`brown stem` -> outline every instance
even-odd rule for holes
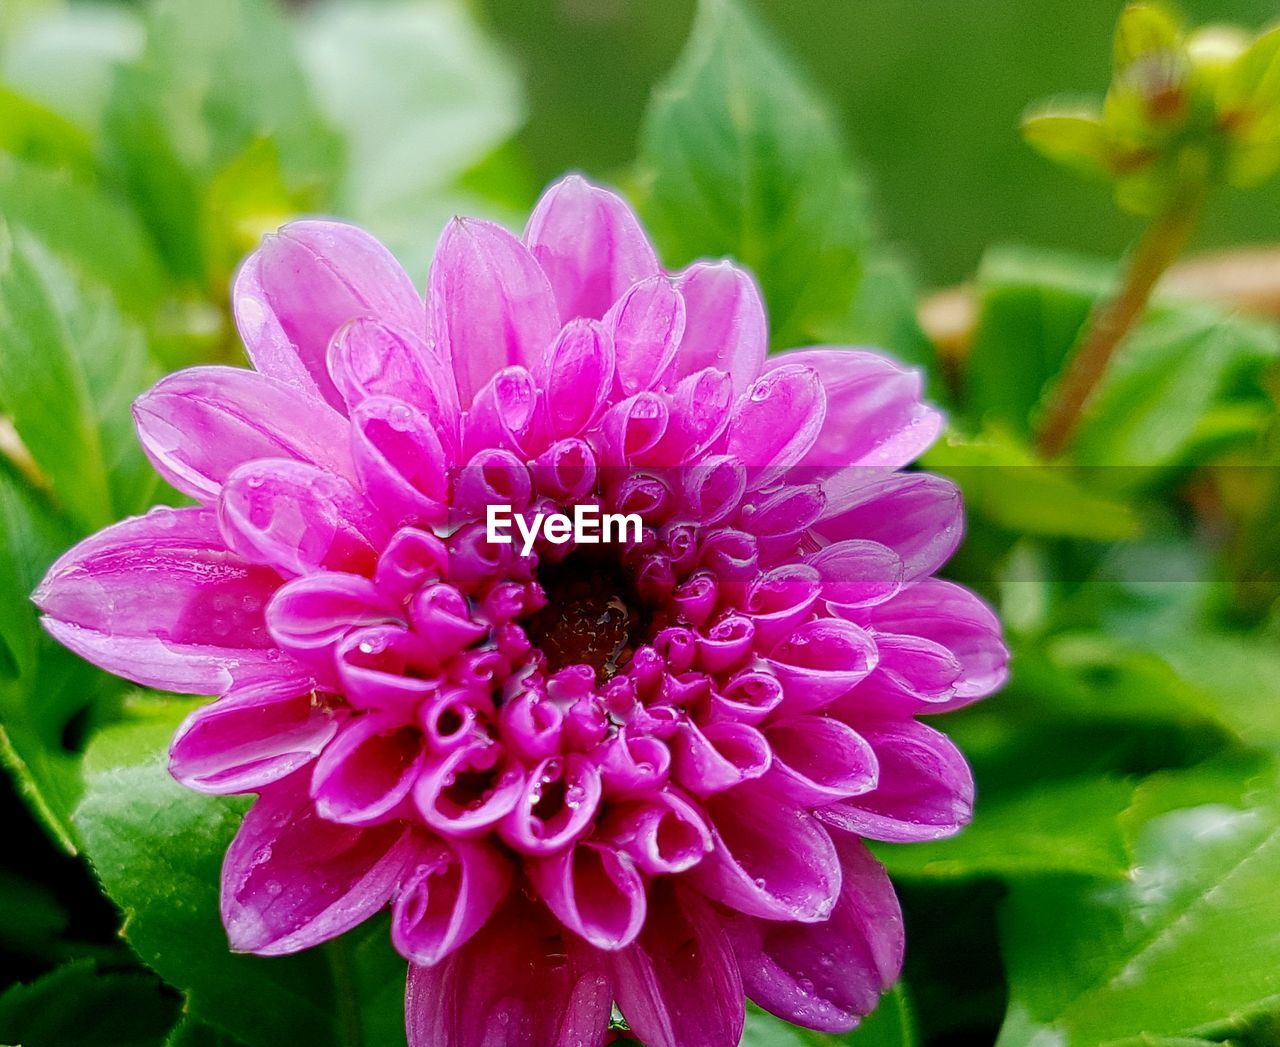
[[[1195,225],[1203,198],[1203,189],[1197,187],[1174,197],[1169,207],[1151,223],[1129,257],[1121,286],[1116,295],[1096,308],[1041,421],[1036,442],[1038,449],[1047,457],[1057,457],[1070,445],[1085,409],[1101,381],[1116,349],[1143,313],[1158,280],[1184,247]]]

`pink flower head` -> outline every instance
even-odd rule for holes
[[[902,471],[938,434],[940,415],[920,402],[920,377],[869,351],[820,347],[766,357],[766,316],[752,277],[724,261],[665,274],[634,215],[617,196],[571,176],[546,192],[521,240],[490,222],[457,219],[442,234],[423,299],[386,250],[361,230],[325,220],[289,224],[245,262],[234,287],[235,315],[255,370],[204,366],[165,378],[135,406],[140,439],[161,474],[199,507],[155,510],[90,537],[55,564],[36,596],[51,634],[94,663],[146,686],[219,697],[185,721],[171,746],[172,774],[195,790],[258,795],[224,861],[221,913],[233,948],[271,956],[339,935],[390,904],[394,945],[408,959],[407,1028],[412,1045],[603,1043],[613,1003],[649,1046],[731,1047],[743,1031],[743,995],[794,1023],[833,1032],[852,1028],[899,974],[904,939],[894,889],[861,840],[922,841],[955,832],[971,815],[972,779],[959,751],[921,718],[989,695],[1004,679],[1006,657],[995,615],[966,589],[932,577],[962,536],[961,498],[946,479]],[[577,546],[540,536],[532,553],[487,539],[489,506],[532,517],[583,505],[642,518],[640,540]]]

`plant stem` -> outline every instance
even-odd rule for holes
[[[1147,228],[1128,259],[1120,288],[1115,296],[1095,308],[1080,342],[1041,422],[1035,443],[1045,457],[1057,457],[1070,445],[1085,409],[1100,383],[1114,352],[1141,316],[1159,279],[1185,246],[1196,223],[1204,197],[1204,186],[1198,184],[1174,195],[1170,203]]]

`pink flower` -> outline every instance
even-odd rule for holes
[[[615,195],[570,177],[544,195],[522,240],[486,221],[454,220],[441,237],[424,300],[384,248],[355,227],[313,220],[289,225],[246,261],[234,288],[235,315],[256,371],[205,366],[169,376],[134,408],[142,444],[165,479],[200,503],[125,521],[83,542],[55,564],[36,596],[51,634],[94,663],[146,686],[219,697],[186,720],[171,746],[172,774],[195,790],[259,794],[224,862],[221,914],[234,949],[268,955],[294,952],[340,934],[390,904],[394,945],[408,959],[407,1028],[412,1045],[602,1043],[614,1001],[646,1045],[731,1046],[742,1034],[744,994],[780,1016],[818,1030],[849,1030],[898,976],[904,942],[895,892],[861,840],[915,841],[952,834],[970,817],[973,781],[959,751],[921,718],[986,696],[1003,681],[1006,657],[995,615],[964,588],[932,578],[962,536],[961,499],[946,479],[902,471],[938,434],[940,416],[920,401],[920,377],[868,351],[821,347],[766,357],[766,316],[752,278],[724,261],[665,275],[635,216]],[[644,518],[640,542],[574,547],[540,539],[533,556],[485,539],[488,505],[531,514],[587,504]]]

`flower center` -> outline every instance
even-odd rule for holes
[[[528,619],[524,626],[530,641],[544,652],[550,672],[584,663],[594,669],[599,683],[609,679],[625,667],[637,645],[645,640],[643,607],[622,568],[613,557],[595,552],[579,550],[569,555],[563,562],[540,565],[537,577],[547,596],[547,605]]]

